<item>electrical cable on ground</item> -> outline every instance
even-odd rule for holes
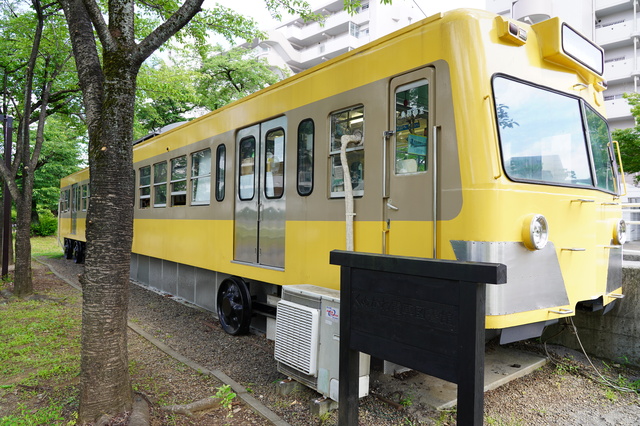
[[[637,390],[621,386],[619,386],[612,382],[603,375],[600,372],[593,363],[590,358],[587,354],[585,349],[578,334],[577,328],[573,322],[573,318],[569,318],[572,327],[578,342],[582,351],[589,363],[601,380],[602,383],[612,388],[621,392],[637,393]]]
[[[638,393],[638,390],[618,385],[614,383],[603,375],[594,364],[585,349],[579,336],[577,328],[573,322],[573,318],[569,317],[569,321],[582,352],[590,365],[598,376],[600,383],[618,391],[628,393]],[[558,364],[562,364],[562,361],[554,361],[552,356],[547,349],[547,342],[563,332],[565,330],[562,330],[544,341],[543,344],[546,355],[551,361]],[[591,378],[595,380],[592,376]]]

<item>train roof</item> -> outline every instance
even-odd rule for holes
[[[391,40],[400,37],[404,34],[414,31],[438,21],[446,22],[450,21],[461,20],[494,19],[497,15],[491,12],[475,9],[456,9],[450,11],[437,13],[370,42],[362,46],[319,64],[242,98],[181,125],[173,127],[162,133],[152,134],[138,140],[133,144],[138,146],[155,141],[159,135],[165,136],[186,126],[195,125],[200,121],[237,107],[267,93],[273,92],[283,87],[289,86],[320,73],[336,64],[344,62],[367,51],[375,49]]]

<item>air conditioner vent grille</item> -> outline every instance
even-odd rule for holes
[[[317,365],[319,330],[319,310],[283,300],[279,300],[277,308],[274,355],[276,360],[308,375],[317,376]]]

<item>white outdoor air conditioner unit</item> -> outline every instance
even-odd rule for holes
[[[282,297],[277,306],[274,356],[278,364],[278,371],[302,383],[329,398],[338,401],[340,324],[340,306],[339,291],[310,285],[283,286]],[[360,354],[359,389],[359,397],[368,395],[370,355]]]

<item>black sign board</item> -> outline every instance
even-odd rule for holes
[[[458,424],[483,424],[485,284],[501,284],[506,282],[506,266],[502,264],[467,262],[405,257],[341,251],[331,251],[330,262],[341,266],[341,296],[339,399],[339,426],[358,425],[358,351],[458,384]]]

